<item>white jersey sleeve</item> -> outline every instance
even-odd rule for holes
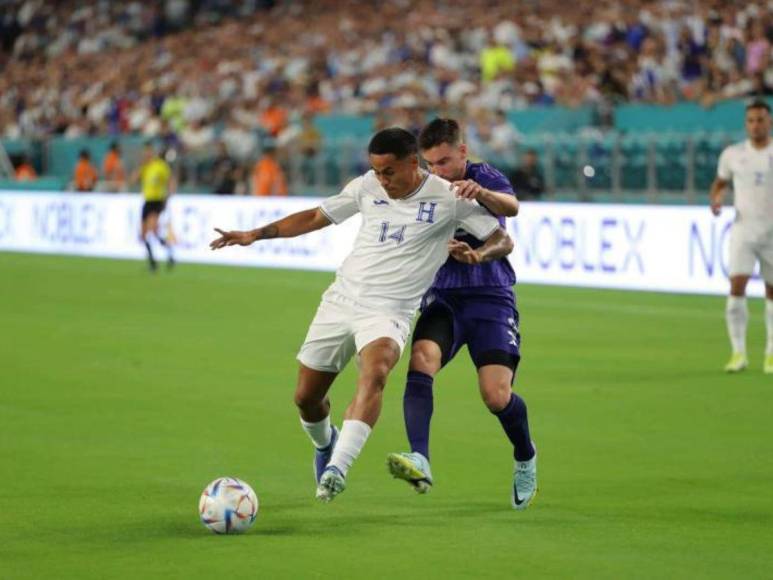
[[[322,202],[320,209],[325,216],[334,224],[339,224],[356,214],[360,211],[360,197],[363,175],[349,182],[339,194],[329,197]]]
[[[500,226],[499,221],[477,202],[468,200],[461,198],[456,198],[455,202],[456,220],[460,227],[480,240],[484,241],[490,237]]]
[[[727,147],[722,152],[719,158],[717,173],[718,178],[724,181],[729,181],[733,178],[732,165],[732,151],[731,147]]]

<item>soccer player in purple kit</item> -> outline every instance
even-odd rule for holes
[[[433,404],[433,378],[465,344],[478,371],[479,390],[485,405],[497,417],[513,447],[515,463],[511,499],[512,506],[519,511],[527,508],[537,491],[536,449],[530,439],[526,403],[511,389],[520,357],[519,317],[512,287],[516,281],[514,272],[507,258],[481,263],[475,250],[483,243],[460,229],[450,244],[455,251],[438,272],[432,286],[423,298],[420,316],[415,328],[404,400],[404,419],[412,452],[388,454],[387,463],[392,476],[407,481],[418,493],[427,493],[433,484],[429,461],[429,435]],[[420,151],[431,172],[454,183],[459,196],[475,199],[499,219],[505,227],[505,216],[515,216],[518,211],[518,202],[508,178],[489,164],[469,162],[458,122],[452,119],[434,119],[419,134]]]

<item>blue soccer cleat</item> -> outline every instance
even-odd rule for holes
[[[319,484],[322,475],[332,455],[333,450],[338,438],[339,432],[337,428],[333,425],[330,443],[325,447],[320,449],[316,447],[313,464],[315,477],[315,482]]]
[[[401,479],[409,483],[417,493],[424,494],[430,490],[433,484],[429,461],[420,453],[413,452],[409,453],[392,453],[387,456],[387,465],[390,472],[394,478]]]

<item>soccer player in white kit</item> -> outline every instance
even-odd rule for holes
[[[300,364],[295,397],[303,427],[315,446],[314,466],[317,483],[317,498],[328,502],[345,489],[347,472],[365,444],[380,414],[383,390],[390,372],[399,359],[410,333],[410,323],[423,295],[450,253],[462,259],[470,251],[485,262],[503,257],[512,251],[513,242],[494,217],[479,204],[457,197],[449,182],[419,168],[417,139],[405,129],[389,128],[375,134],[367,147],[372,170],[348,183],[341,193],[326,199],[320,207],[293,214],[266,226],[249,231],[223,231],[210,245],[213,250],[232,245],[247,245],[262,239],[297,236],[340,222],[360,212],[363,220],[352,250],[338,270],[334,281],[325,293],[297,358]],[[355,352],[358,356],[359,370],[355,395],[346,411],[340,432],[331,425],[328,389]],[[486,243],[475,251],[465,244],[450,242],[459,226]]]
[[[745,126],[748,140],[727,147],[720,156],[717,175],[710,192],[711,211],[719,216],[726,187],[732,182],[735,199],[736,216],[731,229],[729,259],[730,294],[727,300],[726,313],[727,326],[732,348],[732,355],[724,369],[728,372],[740,372],[748,366],[746,350],[746,337],[748,317],[746,298],[746,286],[758,261],[761,275],[764,280],[766,293],[765,316],[767,340],[763,370],[767,374],[773,374],[773,143],[771,139],[771,108],[763,101],[754,101],[746,107]]]

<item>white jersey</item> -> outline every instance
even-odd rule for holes
[[[331,290],[345,296],[363,306],[393,312],[413,314],[423,295],[433,282],[436,272],[448,257],[447,244],[459,226],[481,240],[488,239],[499,226],[498,220],[476,202],[457,198],[448,181],[427,173],[419,187],[412,193],[401,199],[390,199],[372,170],[348,183],[341,193],[322,201],[321,210],[332,222],[337,224],[358,213],[362,214],[362,223],[352,250],[338,270]]]
[[[732,180],[735,197],[736,224],[748,225],[753,229],[763,231],[773,228],[773,142],[763,149],[755,149],[748,140],[728,146],[720,155],[717,174],[719,178],[725,181]]]

